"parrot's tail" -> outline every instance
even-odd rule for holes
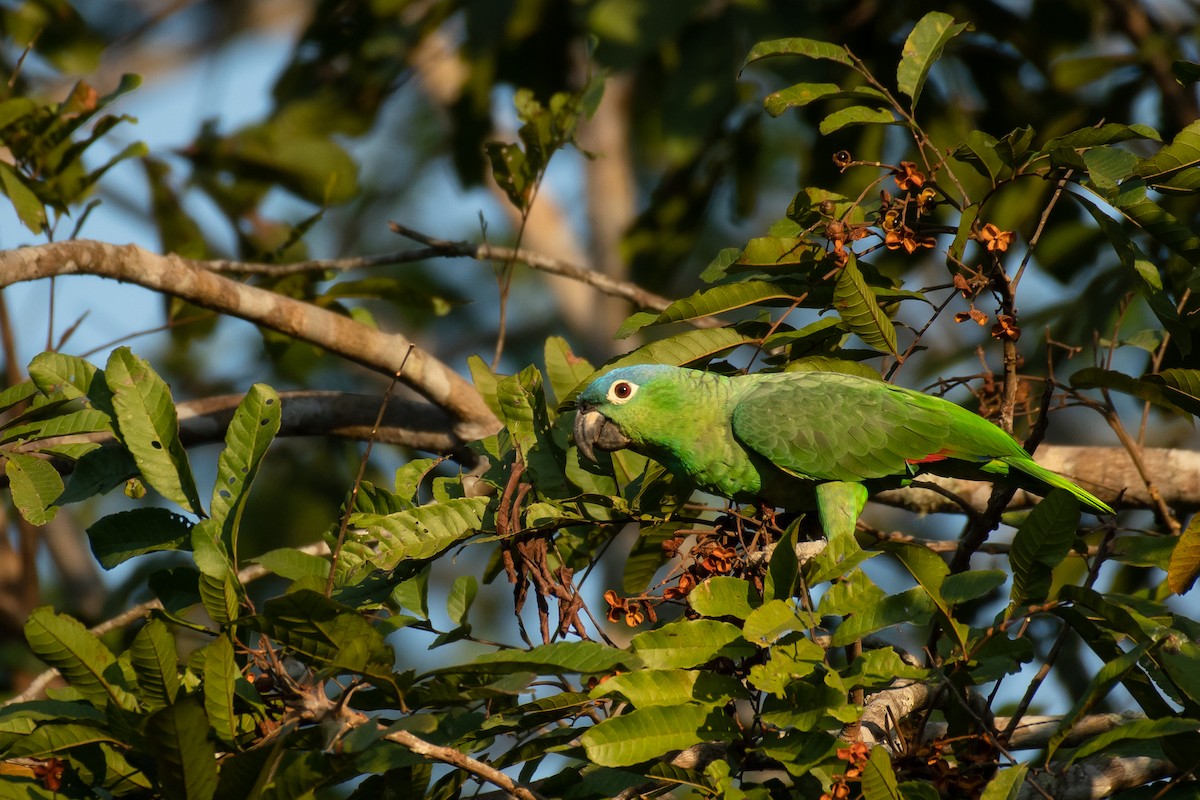
[[[1090,493],[1058,474],[1041,466],[1028,457],[1023,458],[1004,456],[996,460],[1007,466],[1024,473],[1053,488],[1065,489],[1073,495],[1083,504],[1093,510],[1102,514],[1111,514],[1115,513],[1111,507]]]

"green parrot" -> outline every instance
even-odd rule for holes
[[[921,472],[982,479],[1000,479],[1043,495],[1053,488],[1065,489],[1092,511],[1111,515],[1112,508],[1074,483],[1038,465],[1012,437],[993,424],[947,400],[862,377],[830,372],[759,373],[734,377],[664,365],[643,365],[613,369],[593,381],[578,397],[573,439],[581,453],[594,462],[594,450],[615,451],[626,447],[652,458],[674,473],[691,479],[699,488],[740,502],[760,502],[777,508],[816,509],[828,537],[833,531],[851,532],[870,490],[900,486]]]

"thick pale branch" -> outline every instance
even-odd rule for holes
[[[1180,769],[1167,760],[1135,756],[1100,756],[1064,766],[1052,763],[1049,769],[1030,778],[1022,787],[1017,800],[1042,800],[1048,796],[1058,800],[1096,800],[1109,797],[1118,792],[1175,776],[1180,773]],[[1028,781],[1034,781],[1041,788],[1036,788]]]
[[[1154,504],[1137,469],[1125,448],[1041,445],[1035,457],[1040,464],[1071,479],[1106,502],[1115,503],[1119,494],[1121,508],[1153,508]],[[1144,448],[1142,457],[1150,474],[1157,476],[1156,485],[1165,502],[1176,509],[1194,509],[1200,507],[1200,452],[1157,448]],[[876,494],[875,499],[922,513],[962,511],[959,507],[946,497],[929,490],[908,488]],[[925,475],[922,480],[934,482],[958,496],[980,513],[985,509],[991,492],[991,484]],[[1009,508],[1026,507],[1036,501],[1034,496],[1018,490]]]
[[[388,375],[394,375],[404,362],[402,381],[456,418],[455,432],[466,441],[497,431],[500,424],[470,382],[421,348],[415,348],[403,363],[412,343],[403,335],[380,332],[340,315],[273,292],[233,281],[203,268],[203,262],[192,262],[174,255],[160,256],[133,245],[121,246],[86,240],[76,240],[0,252],[0,288],[19,282],[61,275],[91,274],[128,282],[184,299],[191,303],[258,324],[323,348],[346,359]]]

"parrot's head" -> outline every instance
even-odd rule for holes
[[[609,451],[650,443],[670,424],[682,398],[680,376],[682,369],[665,365],[639,365],[613,369],[595,380],[579,395],[576,402],[577,412],[574,427],[574,440],[581,454],[594,461],[594,449]]]

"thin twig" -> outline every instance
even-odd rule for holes
[[[325,589],[325,595],[330,598],[335,583],[336,567],[344,542],[356,498],[365,474],[367,464],[392,393],[403,372],[404,365],[415,346],[410,345],[395,374],[389,383],[383,395],[377,415],[370,434],[367,438],[366,443],[357,474],[341,519],[336,543],[332,553],[330,568]]]

